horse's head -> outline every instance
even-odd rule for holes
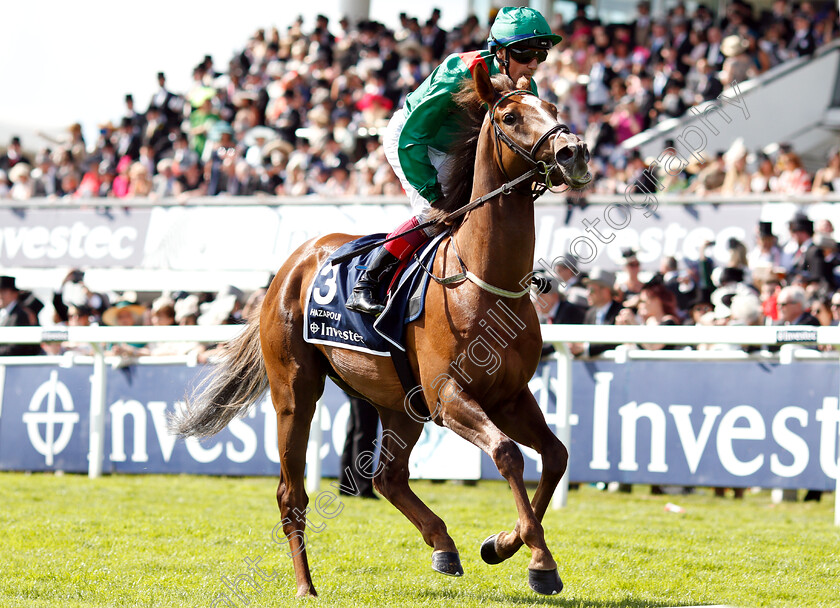
[[[497,91],[485,69],[476,69],[474,76],[475,89],[479,96],[490,108],[489,120],[493,128],[499,166],[508,178],[514,178],[543,163],[543,171],[548,170],[548,174],[543,178],[548,186],[564,183],[573,189],[582,189],[593,179],[588,167],[590,154],[585,143],[565,125],[559,122],[557,108],[527,91],[518,89],[502,92]]]

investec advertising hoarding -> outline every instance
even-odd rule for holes
[[[0,209],[0,267],[58,267],[62,266],[84,268],[135,267],[142,263],[152,211],[140,209],[77,210],[71,209],[7,209]]]
[[[248,204],[240,206],[184,207],[154,207],[147,209],[0,209],[0,267],[29,268],[50,268],[61,267],[155,269],[179,271],[275,271],[303,241],[331,232],[358,234],[390,231],[411,213],[407,206],[396,204],[255,205],[248,198]],[[596,265],[611,268],[621,264],[621,248],[632,247],[639,250],[639,259],[648,270],[658,270],[660,257],[694,258],[703,241],[717,241],[712,254],[722,264],[728,259],[727,241],[731,236],[752,244],[758,219],[772,220],[774,232],[784,241],[787,237],[787,223],[796,208],[789,204],[748,205],[736,204],[684,206],[661,205],[656,210],[618,206],[592,205],[583,210],[575,208],[567,215],[566,203],[544,197],[537,206],[535,216],[536,242],[535,258],[550,261],[572,249],[584,261],[584,270]],[[840,226],[840,205],[814,204],[808,207],[812,219],[828,218]]]
[[[787,365],[752,362],[677,362],[633,361],[623,364],[604,362],[573,362],[573,408],[571,420],[570,477],[572,481],[620,481],[630,483],[832,489],[837,470],[840,411],[837,394],[838,372],[836,362],[805,362]],[[193,473],[247,475],[276,475],[279,469],[274,409],[267,398],[256,404],[244,418],[234,420],[221,434],[206,440],[177,440],[166,431],[166,417],[179,405],[184,393],[207,369],[178,366],[148,366],[108,370],[108,383],[104,471],[135,473]],[[6,366],[0,404],[0,469],[86,471],[89,429],[90,367],[54,368],[31,366]],[[413,477],[442,478],[499,478],[491,460],[469,444],[435,425],[428,425],[412,456]],[[321,402],[322,470],[325,476],[337,476],[350,404],[345,395],[329,381]],[[552,427],[558,423],[555,399],[557,391],[556,362],[546,362],[529,385]],[[525,448],[526,479],[538,479],[540,469],[539,457]]]

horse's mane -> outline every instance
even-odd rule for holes
[[[469,203],[471,199],[478,139],[487,109],[486,105],[480,98],[474,87],[473,80],[466,80],[452,97],[461,111],[460,129],[454,136],[454,142],[448,154],[447,169],[441,177],[441,186],[446,195],[436,202],[429,215],[430,219],[437,220]],[[497,74],[491,78],[495,90],[505,92],[514,88],[514,82],[505,74]],[[464,215],[447,224],[456,227],[463,221]]]

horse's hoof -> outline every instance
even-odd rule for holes
[[[314,586],[308,585],[303,585],[297,588],[296,598],[317,597],[317,593],[315,590]]]
[[[463,571],[458,552],[453,552],[436,551],[432,555],[432,569],[440,573],[450,576],[463,576]]]
[[[552,595],[560,593],[563,588],[563,584],[558,574],[557,569],[547,570],[537,570],[529,569],[529,587],[534,591],[543,595]]]
[[[496,534],[490,536],[481,543],[480,554],[484,562],[493,565],[501,563],[504,559],[497,554],[495,546]]]

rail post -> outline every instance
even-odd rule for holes
[[[571,425],[570,421],[572,401],[572,355],[564,342],[554,342],[554,346],[557,354],[557,381],[555,434],[566,447],[570,451],[571,439]],[[553,497],[552,505],[555,510],[567,506],[568,500],[570,465],[560,481]]]
[[[838,455],[837,467],[835,469],[835,505],[834,522],[835,526],[840,526],[840,454]],[[840,447],[840,420],[838,420],[837,428],[838,434],[838,447]],[[839,453],[840,449],[837,449]]]
[[[93,344],[94,351],[93,372],[90,378],[91,384],[90,414],[89,451],[88,477],[92,479],[99,478],[103,473],[104,450],[105,416],[105,408],[107,381],[105,360],[102,344]]]

